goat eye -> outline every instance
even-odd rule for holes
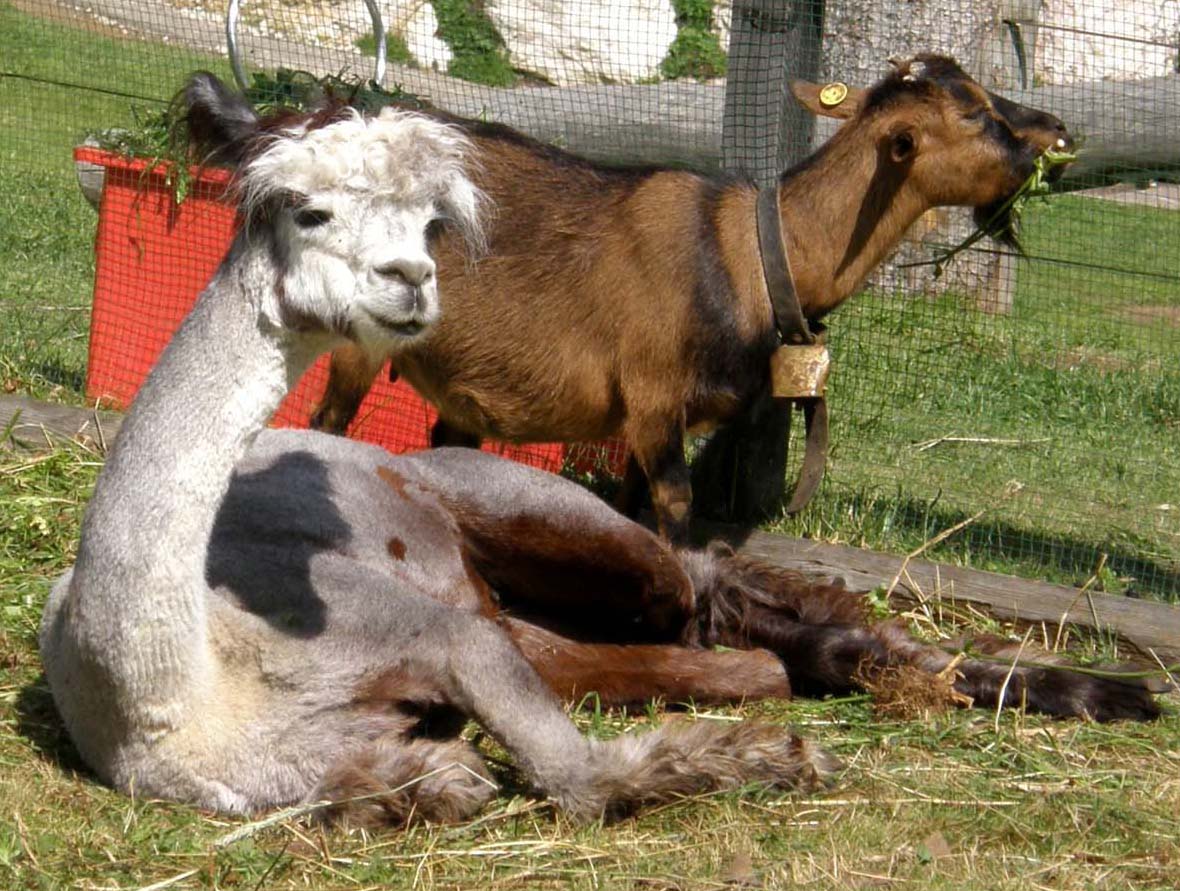
[[[330,221],[332,216],[331,212],[325,210],[310,208],[302,208],[294,212],[294,221],[299,227],[307,229],[314,228],[325,224]]]

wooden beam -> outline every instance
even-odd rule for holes
[[[122,415],[107,411],[96,411],[75,406],[50,404],[19,395],[0,395],[0,431],[9,431],[9,439],[0,447],[11,443],[26,448],[41,449],[52,447],[54,439],[89,442],[110,447],[122,421]]]

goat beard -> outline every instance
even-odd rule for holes
[[[1013,250],[1021,256],[1026,254],[1020,239],[1020,222],[1009,196],[990,204],[974,208],[973,217],[977,227],[1000,244]]]

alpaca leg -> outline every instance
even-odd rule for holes
[[[583,634],[611,640],[677,640],[695,612],[692,585],[673,551],[647,529],[624,518],[582,487],[560,477],[470,450],[441,449],[400,460],[397,472],[433,493],[456,521],[475,569],[499,593],[505,605],[577,627]]]
[[[985,658],[967,658],[957,665],[956,690],[972,698],[977,705],[993,707],[1003,698],[1003,706],[1020,707],[1056,716],[1087,716],[1097,721],[1154,719],[1162,712],[1153,694],[1168,690],[1168,685],[1149,678],[1098,676],[1071,670],[1068,660],[1029,646],[1021,653],[1019,644],[989,635],[954,644],[945,649],[923,644],[913,639],[896,623],[884,623],[873,628],[873,632],[886,643],[896,661],[905,661],[931,672],[941,671],[954,657],[954,650],[974,652]],[[1097,669],[1115,675],[1133,671],[1130,665],[1103,665]]]
[[[759,782],[782,788],[810,787],[832,772],[835,763],[825,754],[783,728],[749,722],[733,725],[704,722],[686,727],[667,726],[649,733],[602,742],[585,739],[568,719],[555,695],[522,655],[507,633],[492,622],[481,617],[451,612],[424,629],[408,655],[429,671],[439,671],[448,701],[476,718],[512,755],[530,778],[572,816],[591,818],[689,794]]]
[[[358,346],[349,344],[339,348],[332,353],[328,381],[322,398],[310,417],[309,428],[335,434],[344,435],[359,409],[384,361],[384,357],[372,356]]]
[[[534,624],[505,617],[500,620],[526,659],[556,694],[571,702],[588,693],[595,692],[604,706],[637,705],[657,697],[671,702],[730,703],[770,697],[787,698],[792,694],[785,669],[777,656],[764,649],[718,651],[657,644],[633,644],[627,645],[584,643],[567,638]]]
[[[435,822],[456,822],[473,816],[497,792],[480,757],[471,746],[460,740],[407,739],[398,735],[383,737],[331,766],[307,799],[311,801],[327,800],[333,803],[322,812],[327,819],[338,820],[354,825],[405,824],[413,815]]]
[[[800,574],[754,561],[716,548],[705,554],[685,555],[685,565],[696,583],[703,642],[745,647],[761,645],[782,657],[795,690],[811,692],[843,691],[857,687],[865,672],[905,664],[933,675],[946,669],[955,657],[949,650],[915,640],[897,622],[868,622],[863,597],[831,583],[810,582]],[[976,648],[986,655],[990,646],[996,661],[969,658],[958,663],[955,689],[980,705],[994,706],[1005,689],[1004,702],[1059,716],[1087,715],[1099,721],[1122,718],[1149,719],[1160,713],[1149,685],[1138,680],[1098,677],[1072,671],[1051,656],[1026,654],[1013,670],[1011,645],[976,641]]]

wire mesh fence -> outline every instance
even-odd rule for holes
[[[971,231],[967,214],[941,209],[919,220],[895,257],[827,320],[835,366],[830,387],[833,449],[821,494],[801,516],[776,523],[789,531],[908,551],[954,523],[976,518],[943,548],[961,562],[1174,599],[1180,596],[1180,36],[1180,1],[1078,0],[894,3],[883,0],[612,0],[482,0],[245,0],[104,0],[0,0],[0,373],[5,388],[70,399],[107,395],[124,401],[224,250],[233,216],[212,193],[181,204],[148,195],[142,177],[123,178],[128,193],[98,216],[79,188],[74,147],[117,128],[149,141],[161,111],[192,69],[207,69],[230,81],[226,23],[232,10],[246,79],[281,90],[280,68],[364,80],[375,72],[378,29],[385,28],[384,85],[464,116],[504,122],[544,141],[608,162],[740,168],[764,183],[831,136],[832,125],[797,112],[785,88],[793,76],[867,86],[886,72],[888,59],[926,50],[953,54],[985,87],[1060,116],[1084,147],[1050,202],[1028,207],[1023,221],[1024,259],[984,241],[935,275],[927,260]],[[423,445],[433,415],[388,389],[375,393],[361,424],[405,426],[406,447]],[[322,366],[289,401],[283,420],[300,423],[323,385]],[[554,467],[570,458],[544,449],[515,455]]]

